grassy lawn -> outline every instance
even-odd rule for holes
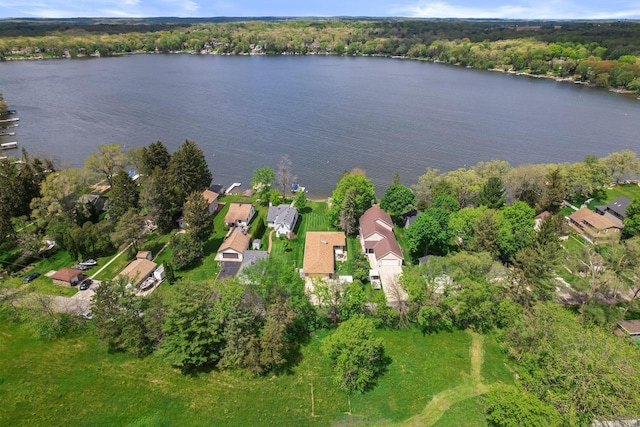
[[[254,378],[238,372],[210,372],[191,377],[182,375],[168,366],[162,358],[154,355],[141,359],[122,354],[108,354],[105,347],[88,332],[53,341],[39,341],[32,338],[24,327],[2,317],[0,343],[0,425],[80,425],[216,425],[235,426],[258,425],[310,425],[355,424],[370,425],[402,421],[422,410],[435,394],[462,383],[470,372],[470,334],[461,331],[425,336],[414,330],[378,330],[392,362],[374,390],[366,394],[352,396],[353,416],[344,415],[347,408],[346,396],[338,391],[331,379],[328,361],[319,351],[321,340],[330,332],[322,331],[302,348],[302,361],[287,374],[274,377]],[[311,416],[310,393],[313,384],[316,417]],[[478,407],[466,406],[467,418],[473,416]],[[503,358],[493,363],[503,365]],[[493,337],[486,337],[485,342],[493,341]]]
[[[99,274],[94,279],[102,281],[108,280],[112,280],[120,272],[124,269],[131,260],[131,256],[133,249],[125,251],[119,256],[115,258],[113,262]],[[106,258],[102,258],[98,260],[98,269],[102,265],[106,264],[112,257],[108,257]]]
[[[640,197],[640,187],[636,184],[619,184],[621,185],[616,185],[610,188],[607,188],[603,194],[604,198],[595,198],[588,204],[588,208],[592,210],[596,207],[594,206],[602,205],[608,203],[621,196],[625,196],[632,200]]]

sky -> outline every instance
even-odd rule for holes
[[[432,0],[324,0],[320,1],[290,0],[100,0],[1,0],[0,5],[0,18],[61,18],[84,17],[188,17],[243,16],[248,17],[271,16],[355,16],[388,17],[454,18],[548,19],[640,19],[640,0]]]

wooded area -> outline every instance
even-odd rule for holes
[[[376,20],[250,20],[239,19],[234,22],[205,23],[201,20],[173,20],[169,22],[154,20],[113,20],[40,20],[0,21],[0,60],[27,58],[71,58],[83,56],[165,52],[188,52],[198,54],[291,54],[370,55],[422,59],[469,67],[526,73],[534,75],[573,79],[602,87],[609,87],[636,92],[640,91],[640,23],[629,21],[539,22],[463,20],[412,20],[398,19]]]

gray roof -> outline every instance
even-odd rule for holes
[[[282,204],[278,206],[270,206],[268,211],[267,220],[268,223],[280,224],[284,224],[289,226],[289,228],[293,228],[295,219],[298,212],[296,208],[285,204]]]
[[[241,264],[240,272],[247,267],[259,260],[264,259],[268,259],[269,253],[266,251],[248,250],[244,252],[243,262]]]
[[[598,210],[602,212],[611,211],[623,218],[626,218],[627,214],[626,213],[626,209],[632,202],[632,200],[625,196],[621,196],[605,205],[600,206],[596,206],[596,210]]]

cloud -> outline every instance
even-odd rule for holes
[[[590,7],[583,3],[577,4],[571,1],[563,0],[543,0],[531,3],[523,2],[496,4],[481,7],[456,4],[444,1],[437,0],[435,1],[421,1],[415,4],[395,7],[390,10],[391,14],[420,18],[475,18],[524,19],[624,19],[640,17],[640,9],[636,7],[620,7],[611,5],[609,10],[599,2]]]

